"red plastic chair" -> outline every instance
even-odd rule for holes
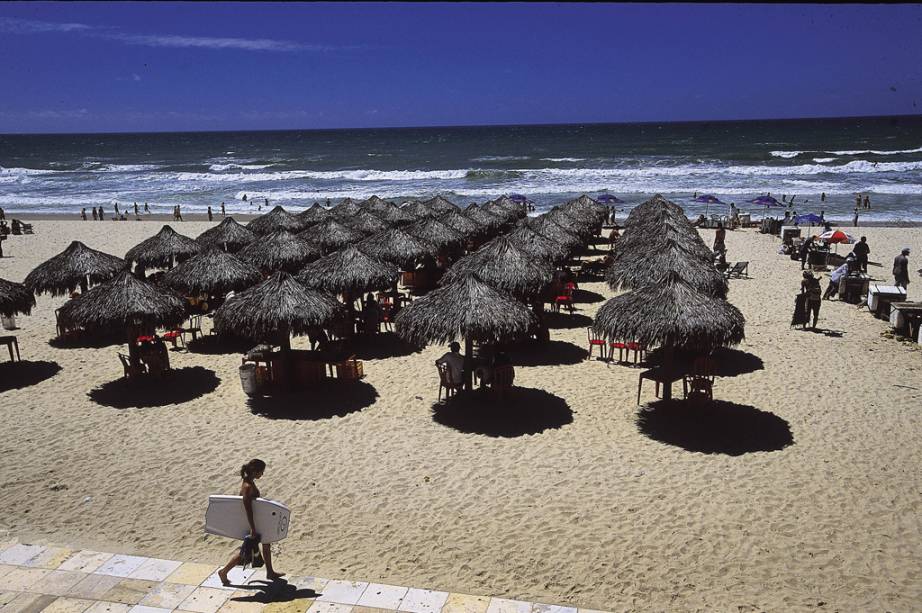
[[[573,304],[573,300],[572,296],[574,284],[571,282],[566,284],[562,295],[556,296],[554,303],[554,311],[559,312],[561,305],[566,306],[571,314],[574,312]]]
[[[646,353],[646,349],[645,346],[639,343],[633,341],[625,343],[625,349],[629,352],[633,352],[633,363],[636,365],[643,361]]]
[[[619,352],[618,362],[624,362],[624,353],[627,347],[627,343],[620,341],[613,341],[609,343],[609,354],[612,359],[616,348]]]
[[[598,346],[600,350],[600,357],[605,358],[605,353],[606,341],[602,338],[596,335],[591,327],[587,327],[587,334],[589,345],[589,353],[586,360],[591,359],[592,355],[592,351],[594,347]]]
[[[177,348],[177,341],[182,342],[183,346],[185,347],[183,332],[181,329],[176,329],[165,332],[161,335],[161,339],[172,344],[173,348]]]

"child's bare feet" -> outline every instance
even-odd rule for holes
[[[229,586],[230,582],[227,576],[227,574],[223,569],[218,571],[218,574],[221,581],[224,586]]]

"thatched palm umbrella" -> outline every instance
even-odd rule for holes
[[[62,306],[59,312],[59,320],[62,325],[106,332],[119,329],[125,330],[132,366],[139,366],[136,338],[141,330],[163,326],[171,326],[182,322],[186,315],[186,302],[172,291],[159,288],[139,279],[125,269],[110,281],[93,288]]]
[[[489,201],[483,204],[480,208],[485,211],[489,212],[501,218],[505,221],[513,221],[518,218],[526,216],[523,208],[518,204],[507,197],[503,196],[495,200]]]
[[[316,203],[309,208],[297,214],[297,217],[303,227],[305,228],[329,219],[333,217],[333,213],[328,209]]]
[[[401,210],[417,219],[436,216],[436,212],[421,201],[414,201],[400,208]]]
[[[588,213],[599,223],[604,222],[607,218],[610,211],[609,207],[593,199],[587,195],[583,194],[577,199],[569,201],[565,206],[576,211],[584,211]]]
[[[533,218],[528,218],[521,222],[534,231],[562,245],[571,253],[583,244],[578,235],[561,226],[545,216],[540,216]]]
[[[34,294],[26,285],[2,279],[0,279],[0,315],[7,317],[11,317],[18,313],[29,314],[36,303]]]
[[[133,262],[145,268],[170,268],[177,262],[181,262],[198,253],[202,249],[202,245],[193,239],[178,233],[168,225],[164,225],[156,235],[138,244],[127,252],[125,258],[128,263]]]
[[[545,218],[561,226],[580,237],[585,241],[591,236],[591,229],[593,225],[593,221],[582,216],[571,210],[556,207],[544,215]]]
[[[531,256],[518,248],[511,240],[503,235],[492,240],[476,251],[461,258],[454,263],[440,281],[442,285],[450,284],[462,276],[474,274],[482,281],[526,301],[532,301],[538,296],[551,284],[554,271],[548,264]]]
[[[120,258],[89,248],[79,241],[73,241],[64,251],[41,264],[31,271],[25,279],[24,284],[35,293],[50,293],[54,296],[66,295],[74,291],[79,286],[84,293],[89,285],[109,280],[126,268],[126,262]]]
[[[390,224],[384,221],[374,214],[367,210],[363,210],[354,216],[345,220],[349,227],[360,232],[365,235],[369,235],[384,231],[390,228]]]
[[[660,285],[643,287],[611,299],[599,309],[593,328],[611,340],[633,340],[645,345],[686,349],[706,353],[714,349],[737,344],[744,339],[745,319],[739,310],[725,300],[703,294],[678,279],[673,279]]]
[[[335,219],[328,219],[305,230],[301,237],[318,245],[324,253],[329,253],[348,245],[356,243],[364,238],[365,234],[358,230],[351,228],[342,221]]]
[[[456,211],[448,211],[435,218],[439,221],[454,229],[466,237],[471,237],[485,232],[486,228],[470,218]]]
[[[231,291],[239,291],[252,286],[264,279],[259,269],[235,256],[218,249],[209,249],[195,256],[164,274],[160,281],[161,284],[188,295],[196,295],[204,293],[210,296],[221,296]]]
[[[386,201],[376,195],[372,195],[371,197],[359,203],[359,206],[366,210],[377,214],[384,210],[396,208],[394,204]]]
[[[705,244],[696,231],[689,232],[676,227],[667,221],[657,227],[652,225],[635,225],[625,230],[624,234],[612,245],[612,258],[617,261],[624,261],[634,259],[642,260],[656,253],[669,250],[679,249],[691,258],[713,266],[714,252]]]
[[[380,218],[391,225],[400,226],[415,222],[417,218],[404,210],[393,205],[389,205],[385,208],[382,208],[372,211]]]
[[[494,232],[505,224],[508,220],[500,216],[490,212],[482,207],[477,208],[469,208],[464,211],[463,215],[482,226],[488,232]]]
[[[448,212],[458,212],[460,211],[459,207],[442,196],[438,195],[422,203],[429,209],[435,212],[437,215]]]
[[[285,272],[277,272],[258,285],[231,297],[215,312],[214,323],[219,333],[227,333],[259,340],[278,342],[282,348],[284,361],[288,364],[287,355],[290,350],[290,336],[304,334],[314,326],[328,326],[342,314],[342,306],[332,295],[305,287]]]
[[[480,208],[480,204],[479,206],[476,202],[471,202],[470,204],[463,208],[465,212]]]
[[[680,217],[686,220],[683,209],[679,206],[663,197],[662,195],[656,194],[652,198],[637,206],[630,212],[625,223],[627,225],[645,217],[647,217],[658,212],[665,212],[675,216]]]
[[[551,239],[544,236],[533,230],[526,225],[522,225],[507,235],[507,238],[520,249],[534,257],[553,263],[565,261],[570,251],[564,246]]]
[[[362,211],[362,207],[351,199],[347,198],[341,203],[332,208],[331,210],[335,217],[340,220],[348,219]]]
[[[391,263],[381,261],[367,255],[354,246],[349,246],[305,266],[297,276],[297,280],[308,287],[344,295],[344,303],[352,310],[354,297],[368,290],[389,288],[397,280],[398,272],[397,267]]]
[[[612,290],[627,289],[636,289],[650,285],[661,285],[673,278],[679,278],[698,292],[717,298],[725,298],[729,286],[723,274],[715,268],[712,262],[704,262],[691,256],[680,248],[673,246],[642,253],[642,257],[629,252],[626,257],[615,258],[606,273],[606,278]]]
[[[235,221],[232,217],[228,217],[215,227],[207,230],[197,237],[195,240],[205,247],[215,247],[223,249],[230,253],[235,253],[256,239],[256,235],[251,230]]]
[[[237,255],[240,259],[255,266],[265,273],[269,273],[281,270],[293,272],[299,269],[307,262],[320,256],[322,251],[319,246],[287,231],[282,230],[263,236],[240,251]]]
[[[256,235],[265,235],[280,231],[287,231],[292,233],[296,233],[303,229],[303,221],[298,216],[288,212],[281,206],[277,205],[270,211],[254,219],[248,223],[246,227]]]
[[[360,242],[357,246],[361,251],[372,257],[380,260],[394,262],[408,271],[417,259],[428,255],[433,256],[438,252],[437,248],[431,244],[410,234],[402,229],[394,228],[372,236]]]
[[[440,250],[452,246],[461,244],[464,240],[464,236],[452,228],[444,224],[436,219],[427,217],[405,228],[407,232],[433,245]]]
[[[449,284],[433,291],[409,304],[395,318],[396,331],[399,336],[416,345],[423,345],[427,343],[446,343],[462,336],[465,341],[465,382],[467,389],[471,388],[472,341],[498,341],[515,339],[523,336],[535,325],[536,321],[530,309],[510,295],[494,288],[471,275],[466,275]]]

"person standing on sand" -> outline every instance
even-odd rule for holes
[[[221,205],[221,213],[222,217],[225,217],[226,215],[225,208],[225,204],[222,200]]]
[[[871,206],[870,204],[869,195],[865,193],[864,200],[864,208],[870,210]]]
[[[249,537],[252,541],[259,542],[259,535],[256,530],[252,506],[254,500],[260,497],[260,492],[254,481],[263,476],[266,466],[265,462],[259,459],[252,459],[241,467],[240,474],[242,481],[240,493],[250,529]],[[243,549],[247,546],[246,541],[240,551],[234,553],[230,560],[218,573],[221,583],[226,586],[230,585],[228,574],[232,568],[245,561]],[[284,576],[284,573],[275,572],[272,565],[270,544],[263,544],[262,548],[266,569],[267,580],[274,581]]]
[[[95,206],[93,207],[91,207],[92,217],[93,220],[98,220],[97,210]]]
[[[858,209],[862,207],[862,202],[861,195],[860,193],[856,193],[856,203],[855,208]]]
[[[99,210],[99,219],[100,221],[104,220],[104,209],[102,205],[100,205]]]
[[[867,272],[868,258],[870,250],[866,236],[862,236],[853,249],[855,254],[858,266],[861,272]]]
[[[726,231],[724,227],[722,222],[718,222],[717,228],[715,234],[715,238],[713,246],[713,251],[716,253],[720,253],[726,251],[725,243]]]
[[[139,216],[139,208],[137,202],[134,202],[134,213],[136,217]]]
[[[208,205],[207,210],[208,221],[211,222],[213,219],[212,209],[210,205]]]
[[[822,300],[822,295],[819,280],[809,271],[804,271],[801,286],[801,293],[806,294],[805,311],[805,319],[803,323],[803,328],[806,329],[811,313],[813,314],[813,319],[812,326],[814,330],[817,327],[818,317]]]
[[[147,202],[145,202],[144,205],[144,210],[145,214],[150,214],[150,210]]]
[[[908,265],[908,257],[911,251],[909,247],[905,247],[901,250],[901,254],[894,259],[893,268],[893,274],[895,281],[895,285],[904,289],[908,289],[909,280]]]
[[[87,221],[87,216],[86,212],[85,207],[81,209],[81,217],[83,221]]]
[[[177,217],[178,221],[182,222],[183,221],[181,213],[181,206],[179,205],[176,206]]]

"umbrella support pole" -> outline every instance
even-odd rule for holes
[[[674,347],[667,347],[664,352],[663,361],[663,367],[667,369],[672,369],[674,362]],[[664,401],[668,401],[672,400],[672,382],[667,383],[663,383],[663,387],[662,398]]]
[[[465,338],[464,370],[464,386],[466,391],[471,391],[473,387],[473,359],[472,361],[473,344],[471,338]]]

